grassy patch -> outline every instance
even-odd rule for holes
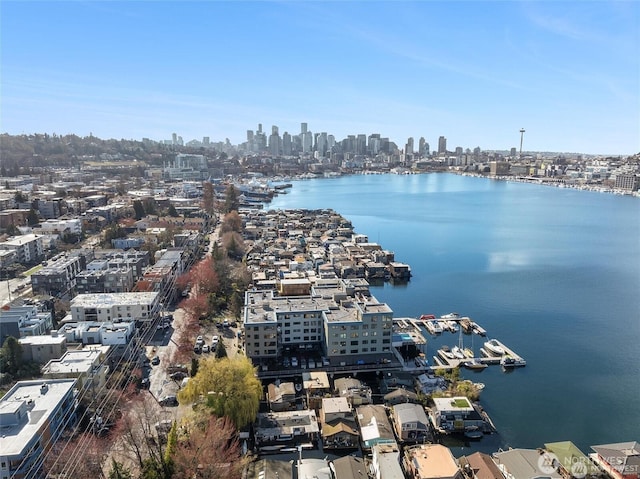
[[[460,398],[452,401],[454,406],[458,408],[465,408],[470,407],[470,405],[467,399]]]
[[[40,264],[28,270],[23,273],[24,276],[29,276],[34,273],[38,271],[44,267],[42,266],[44,265]]]

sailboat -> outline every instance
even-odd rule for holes
[[[471,359],[463,363],[463,366],[471,370],[480,371],[485,369],[488,365],[479,361],[475,356],[473,348],[473,336],[472,336]]]

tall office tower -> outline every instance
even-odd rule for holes
[[[269,137],[269,150],[272,156],[279,156],[281,152],[281,146],[280,144],[281,140],[278,131],[278,127],[274,125],[272,128],[272,133]]]
[[[312,150],[314,151],[318,151],[318,138],[320,134],[321,133],[315,133],[313,136],[313,143]]]
[[[317,145],[316,150],[318,153],[320,157],[325,157],[327,156],[328,148],[328,144],[327,133],[323,132],[318,135],[316,142],[317,140]]]
[[[172,143],[173,145],[177,145],[178,141],[177,133],[172,133]]]
[[[409,137],[405,146],[405,155],[413,155],[414,149],[414,141],[413,137]]]
[[[207,136],[203,137],[203,142],[202,142],[204,146],[208,146],[210,143],[210,137],[205,137]]]
[[[481,149],[479,146],[475,148],[474,147],[473,154],[474,159],[479,159],[481,155]]]
[[[292,154],[296,155],[302,152],[302,140],[301,135],[295,135],[293,136],[292,137]]]
[[[371,134],[368,138],[368,146],[367,150],[368,154],[374,156],[378,154],[380,150],[380,134]]]
[[[429,146],[424,137],[419,138],[419,143],[418,152],[420,156],[425,156],[429,154]]]
[[[463,152],[463,148],[461,147],[456,147],[455,151],[455,155],[459,157],[460,156],[462,156]]]
[[[513,158],[515,158],[517,154],[517,151],[515,147],[512,147],[510,150],[510,156]]]
[[[302,152],[305,153],[309,153],[312,151],[313,145],[313,137],[312,132],[308,131],[304,131],[306,132],[301,133],[302,147]]]
[[[361,155],[366,155],[367,145],[367,138],[365,134],[358,134],[356,138],[355,143],[354,150],[356,154]]]
[[[253,130],[247,130],[246,138],[247,140],[247,151],[250,152],[255,152],[255,145],[254,134]]]
[[[257,132],[260,133],[262,133],[262,124],[260,123],[259,122]]]
[[[266,150],[267,146],[267,138],[264,132],[263,133],[260,128],[256,133],[254,137],[254,151],[260,153]]]
[[[287,156],[291,156],[292,154],[292,139],[291,135],[287,132],[284,132],[282,139],[282,149],[283,155]]]
[[[301,134],[303,135],[308,132],[308,127],[307,123],[301,123]]]
[[[446,141],[446,137],[442,136],[440,136],[438,142],[438,152],[439,154],[448,152],[447,151]]]
[[[330,134],[330,135],[327,136],[328,148],[330,150],[333,148],[336,143],[335,136]]]

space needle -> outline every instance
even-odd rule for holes
[[[523,137],[524,136],[525,130],[526,129],[522,128],[520,130],[521,139],[520,140],[520,153],[519,157],[521,158],[522,156]]]

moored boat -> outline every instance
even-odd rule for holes
[[[466,368],[472,370],[483,370],[488,367],[487,364],[482,363],[477,360],[475,358],[464,362],[463,365]]]
[[[484,345],[485,349],[492,353],[493,354],[501,356],[505,354],[505,350],[503,346],[495,339],[491,339],[491,340],[485,342]]]

